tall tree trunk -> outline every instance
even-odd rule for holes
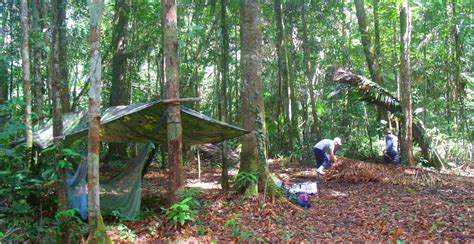
[[[90,229],[88,240],[93,243],[103,243],[109,241],[106,234],[100,210],[100,202],[99,195],[100,191],[99,184],[99,159],[100,147],[99,134],[101,115],[100,111],[101,85],[101,66],[100,43],[100,38],[102,14],[104,6],[103,0],[88,0],[90,15],[90,33],[89,37],[90,49],[90,71],[89,110],[88,152],[88,180],[87,184],[88,190],[88,214]]]
[[[44,87],[42,74],[41,69],[43,62],[43,49],[44,43],[43,32],[44,22],[43,17],[41,14],[41,0],[33,0],[32,28],[34,33],[33,59],[34,59],[33,66],[34,92],[35,90],[34,103],[34,110],[37,116],[38,120],[38,125],[41,126],[43,125],[43,105],[44,101],[43,96],[43,91]]]
[[[367,17],[364,6],[364,0],[354,0],[356,9],[356,13],[358,21],[359,29],[361,33],[361,39],[366,60],[371,78],[378,84],[382,86],[384,85],[378,60],[372,44],[367,21]],[[379,107],[377,108],[378,114],[378,123],[382,117],[382,111]],[[378,30],[378,23],[377,25],[376,25]]]
[[[9,51],[9,55],[12,57],[16,54],[16,50],[13,44],[12,44],[15,39],[16,35],[15,34],[15,23],[14,25],[15,17],[13,11],[14,7],[16,4],[12,1],[11,0],[8,4],[8,9],[9,9],[8,13],[9,19],[9,29],[8,27],[10,40]],[[14,81],[14,59],[12,58],[9,63],[10,72],[9,73],[9,93],[8,91],[10,101],[13,97],[14,83]]]
[[[289,19],[290,26],[289,31],[285,31],[282,33],[286,33],[285,38],[287,38],[284,43],[286,45],[285,49],[286,55],[288,75],[288,93],[289,98],[288,115],[290,123],[289,130],[290,144],[288,149],[290,152],[294,152],[294,146],[299,143],[300,138],[299,136],[297,120],[298,116],[298,106],[296,100],[296,91],[295,76],[295,72],[292,66],[294,64],[293,59],[293,53],[289,50],[294,50],[295,48],[293,45],[292,28],[291,23],[294,22],[290,14]]]
[[[393,22],[393,50],[392,63],[394,64],[398,63],[398,51],[396,51],[397,47],[397,24],[395,20]],[[396,98],[400,100],[400,80],[398,75],[399,69],[395,64],[393,67],[393,69],[396,93]]]
[[[112,63],[112,84],[109,102],[109,106],[129,105],[131,98],[129,87],[130,86],[129,81],[127,78],[127,61],[128,31],[130,8],[130,0],[117,0],[115,3],[115,13],[111,47],[113,52]],[[118,160],[123,160],[127,158],[126,148],[126,144],[120,143],[110,143],[107,158],[109,161]]]
[[[413,144],[412,139],[413,135],[412,126],[412,116],[411,81],[410,54],[411,32],[411,12],[408,0],[404,0],[401,6],[400,13],[400,30],[401,38],[400,42],[401,46],[401,54],[400,58],[401,62],[400,66],[401,92],[401,97],[402,109],[404,116],[403,131],[401,141],[401,158],[403,163],[412,166],[414,165],[413,150]]]
[[[178,63],[178,40],[177,11],[176,0],[163,0],[163,13],[164,23],[163,27],[164,43],[165,74],[166,90],[166,99],[180,98],[179,86]],[[177,197],[176,192],[183,186],[184,182],[182,166],[182,132],[180,108],[180,102],[168,104],[167,130],[168,146],[169,185],[169,200],[173,203],[177,201]]]
[[[453,82],[455,85],[455,89],[457,105],[459,111],[458,115],[459,127],[459,131],[466,133],[468,132],[468,121],[465,117],[465,109],[464,98],[466,94],[466,83],[461,77],[461,67],[462,45],[461,34],[459,30],[460,28],[458,23],[457,8],[457,0],[451,0],[452,16],[452,34],[454,38],[454,50],[453,54],[454,57],[452,62],[454,70],[453,78]]]
[[[243,128],[251,132],[243,136],[241,156],[241,161],[239,173],[258,173],[259,185],[261,188],[267,186],[268,168],[266,161],[266,149],[265,140],[266,136],[265,113],[263,99],[262,72],[262,36],[260,14],[260,5],[259,1],[247,0],[240,0],[241,48],[242,52],[241,61],[241,95]],[[252,183],[246,186],[246,196],[252,196],[258,194],[258,186]]]
[[[30,68],[29,45],[29,26],[28,19],[29,21],[28,11],[28,7],[27,0],[20,0],[20,8],[21,14],[20,19],[20,23],[22,31],[22,37],[21,54],[22,58],[23,78],[23,93],[25,105],[25,129],[26,147],[30,150],[32,147],[32,133],[31,110],[31,87]]]
[[[62,0],[57,2],[58,4],[58,19],[59,55],[60,80],[61,88],[61,100],[63,112],[69,112],[71,109],[70,99],[69,78],[67,62],[67,44],[68,46],[67,37],[66,12],[67,8],[67,0]]]
[[[284,121],[281,121],[279,117],[277,119],[279,126],[277,127],[281,128],[285,125],[289,125],[288,136],[283,136],[280,138],[286,151],[290,148],[285,148],[289,145],[293,145],[292,141],[293,137],[291,134],[292,131],[290,119],[290,113],[289,80],[289,74],[287,58],[288,57],[286,48],[288,47],[285,43],[285,32],[283,19],[282,12],[282,5],[281,0],[274,0],[275,21],[277,30],[276,37],[276,49],[278,57],[278,68],[279,98],[280,106],[284,109],[279,109],[277,116],[280,116],[280,112],[283,112],[284,116]],[[280,132],[282,135],[286,133]]]
[[[63,111],[61,99],[62,88],[61,77],[61,71],[60,34],[61,22],[60,9],[64,0],[52,0],[51,4],[52,14],[51,51],[51,62],[50,73],[51,92],[53,112],[53,134],[56,153],[54,160],[55,165],[57,165],[58,173],[60,180],[57,187],[58,201],[58,211],[66,211],[69,207],[66,183],[66,169],[65,165],[61,165],[59,161],[63,159],[62,151],[63,147]],[[61,217],[60,232],[60,238],[59,243],[68,243],[70,234],[69,230],[70,226],[70,218],[66,216]]]
[[[7,102],[8,98],[8,80],[9,76],[8,67],[8,61],[2,58],[0,61],[0,106]],[[9,43],[7,40],[7,35],[8,25],[7,20],[8,12],[8,8],[6,8],[6,3],[7,2],[3,1],[4,8],[2,10],[2,17],[1,21],[2,21],[0,36],[1,45],[2,49],[0,51],[0,56],[8,56],[8,51],[7,53]],[[0,131],[4,130],[7,119],[7,114],[0,114]]]
[[[227,88],[229,73],[228,61],[229,59],[229,37],[227,23],[227,0],[221,0],[221,32],[222,36],[221,61],[221,88],[220,111],[220,118],[222,122],[227,122],[227,106],[228,108],[227,99]],[[226,157],[226,143],[224,140],[222,143],[222,177],[221,181],[222,189],[227,190],[229,189],[228,174],[228,163]]]
[[[445,92],[446,108],[446,118],[448,126],[447,125],[448,131],[448,135],[451,136],[452,134],[453,121],[453,117],[454,117],[452,113],[453,109],[453,98],[452,94],[454,89],[453,88],[452,73],[451,71],[452,55],[451,44],[452,34],[449,30],[446,34],[446,48],[447,54],[445,58],[445,65],[446,85],[445,89],[446,93]],[[449,2],[450,1],[446,0],[442,2],[446,8],[445,16],[446,20],[450,20],[450,9]]]
[[[316,136],[318,139],[320,135],[320,129],[317,115],[315,97],[313,83],[313,78],[314,74],[312,70],[310,52],[307,31],[306,13],[305,8],[305,0],[301,0],[301,16],[302,24],[303,46],[305,70],[305,74],[307,82],[307,86],[309,90],[311,107],[313,119],[313,132]]]
[[[374,23],[375,49],[375,60],[377,64],[380,64],[381,54],[380,35],[379,13],[379,0],[373,0],[373,7]],[[379,84],[382,85],[383,87],[383,84]]]

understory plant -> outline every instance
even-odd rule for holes
[[[246,189],[250,186],[254,186],[257,185],[258,181],[258,177],[256,172],[240,172],[236,175],[234,187],[236,191],[242,191]]]
[[[247,241],[252,239],[254,236],[256,232],[251,228],[241,223],[240,220],[241,215],[240,214],[236,214],[225,222],[224,226],[226,227],[230,227],[232,236],[234,236],[241,240]]]
[[[170,208],[166,209],[165,215],[169,222],[174,225],[176,229],[180,229],[181,228],[188,223],[191,222],[195,221],[195,217],[197,213],[197,211],[190,208],[189,202],[194,198],[190,197],[187,197],[187,198],[177,203],[172,205]]]

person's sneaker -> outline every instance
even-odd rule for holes
[[[315,171],[322,175],[326,174],[325,173],[324,168],[325,167],[321,166]]]

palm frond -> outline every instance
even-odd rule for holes
[[[333,82],[346,84],[354,88],[356,88],[360,95],[360,99],[383,108],[393,113],[401,113],[402,109],[400,101],[393,96],[386,90],[382,87],[374,82],[362,76],[354,74],[347,70],[342,68],[337,68],[333,77]],[[413,131],[414,140],[419,144],[424,157],[436,168],[441,168],[444,166],[443,161],[440,155],[432,145],[432,141],[426,132],[423,123],[414,115]]]

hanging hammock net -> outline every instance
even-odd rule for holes
[[[155,144],[166,144],[166,120],[167,116],[166,105],[157,100],[150,102],[123,106],[111,107],[102,111],[101,117],[100,136],[101,141],[118,143],[135,142],[140,142],[144,143],[137,156],[130,161],[121,172],[107,180],[100,180],[100,195],[101,211],[105,214],[110,214],[128,220],[136,219],[140,213],[142,173],[144,165],[149,159]],[[183,131],[183,142],[189,144],[199,144],[217,142],[240,136],[248,132],[242,129],[214,119],[191,109],[181,106],[181,115]],[[67,182],[69,197],[71,208],[75,208],[82,219],[87,219],[87,190],[86,186],[87,168],[87,155],[84,155],[76,170],[68,173]],[[64,132],[64,145],[68,146],[87,135],[88,127],[88,111],[64,114],[63,120]],[[43,128],[37,131],[34,136],[34,142],[37,147],[44,148],[53,145],[52,120],[49,120]]]

